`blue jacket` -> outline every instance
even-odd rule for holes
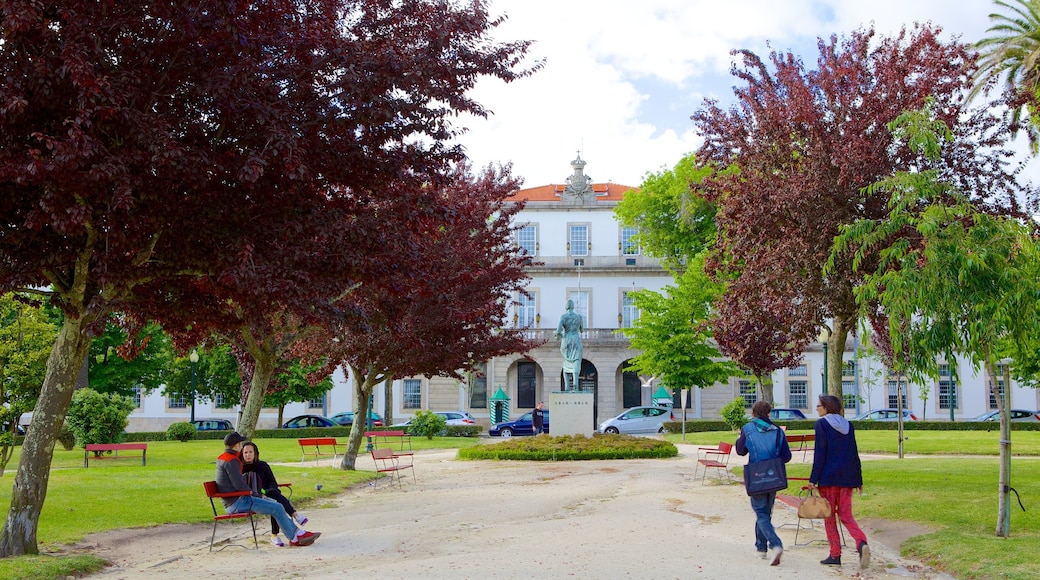
[[[777,426],[767,419],[756,418],[742,427],[735,445],[737,454],[742,456],[750,454],[749,461],[754,462],[779,457],[783,463],[787,463],[791,460],[792,456],[785,434]],[[779,446],[776,444],[779,439]]]
[[[835,414],[828,414],[815,422],[814,462],[809,482],[819,486],[858,488],[863,486],[861,465],[854,433],[853,425],[842,416]]]

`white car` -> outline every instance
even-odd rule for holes
[[[446,426],[465,425],[472,425],[477,424],[475,420],[468,412],[460,411],[452,411],[448,412],[434,412],[434,414],[444,417],[446,421]],[[410,425],[411,419],[405,422],[392,425],[394,427],[406,427]]]
[[[1040,411],[1016,409],[1008,409],[1009,415],[1011,421],[1016,422],[1035,422],[1040,421]],[[973,421],[1000,421],[998,411],[990,411],[979,416],[973,419]]]
[[[602,433],[618,434],[659,433],[664,431],[663,425],[664,421],[673,421],[674,418],[671,407],[645,406],[643,407],[635,407],[625,411],[617,416],[601,423],[598,430]]]

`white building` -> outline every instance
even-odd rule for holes
[[[673,280],[655,259],[645,257],[631,239],[635,231],[620,226],[612,211],[632,187],[609,183],[594,183],[584,172],[585,162],[579,157],[572,162],[573,173],[563,183],[518,190],[514,199],[528,202],[517,218],[519,247],[539,263],[530,269],[529,297],[515,296],[518,306],[511,306],[513,324],[529,329],[530,336],[545,343],[527,354],[499,357],[489,361],[466,384],[448,378],[408,378],[395,380],[389,401],[383,389],[376,388],[374,410],[385,415],[390,409],[395,421],[403,421],[417,410],[465,410],[487,424],[491,414],[489,401],[500,389],[508,398],[511,417],[530,410],[562,385],[562,356],[553,333],[569,299],[585,322],[583,363],[578,387],[594,393],[596,423],[634,406],[650,404],[651,394],[659,385],[644,386],[634,373],[623,371],[627,361],[637,354],[616,330],[630,326],[638,316],[627,295],[641,289],[661,290]],[[903,378],[905,405],[919,418],[950,419],[951,393],[954,420],[968,420],[996,407],[983,379],[963,359],[944,365],[944,378],[929,385],[907,384]],[[877,361],[864,357],[852,336],[846,345],[843,385],[849,416],[868,409],[896,407],[896,379]],[[802,365],[773,373],[775,407],[799,408],[812,417],[817,395],[823,392],[823,346],[815,344],[806,352]],[[750,406],[758,396],[749,377],[734,377],[727,383],[693,390],[687,402],[687,418],[718,418],[721,407],[742,395]],[[172,422],[187,420],[191,409],[187,401],[171,401],[157,392],[140,399],[139,409],[132,414],[130,431],[163,430]],[[286,406],[284,419],[306,413],[327,415],[355,409],[349,382],[337,371],[334,388],[321,400]],[[1038,391],[1011,384],[1009,408],[1040,409]],[[237,418],[237,410],[209,402],[196,404],[195,418]],[[259,423],[260,428],[276,427],[277,409],[263,409]]]

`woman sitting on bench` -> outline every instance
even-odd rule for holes
[[[281,493],[277,481],[269,464],[259,459],[259,453],[257,445],[251,441],[244,444],[241,453],[243,476],[247,478],[247,483],[251,483],[245,473],[254,473],[258,481],[256,483],[266,496],[279,502],[285,509],[287,514],[295,520],[301,526],[307,522],[308,518],[298,512],[287,498]],[[272,532],[271,542],[278,547],[285,546],[279,535],[280,531],[279,526],[275,518],[271,516]]]

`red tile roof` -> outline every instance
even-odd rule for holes
[[[539,201],[559,201],[566,186],[562,184],[552,184],[518,190],[510,197],[514,200]],[[635,187],[612,183],[594,183],[592,187],[597,200],[610,201],[620,201],[626,192],[637,189]]]

